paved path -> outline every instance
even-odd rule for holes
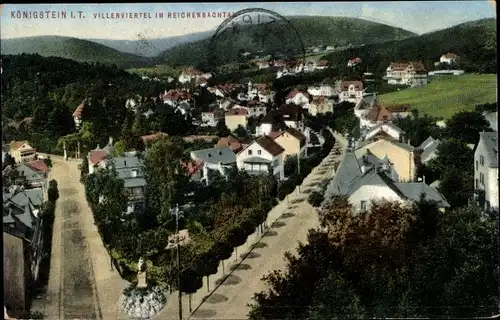
[[[286,200],[279,203],[269,214],[268,221],[269,225],[274,224],[264,237],[259,234],[255,236],[255,241],[249,240],[250,245],[237,253],[240,254],[251,250],[251,244],[257,244],[245,259],[241,260],[236,253],[227,261],[235,261],[230,265],[238,266],[224,282],[217,287],[221,279],[228,275],[228,264],[227,262],[225,275],[220,268],[216,275],[211,276],[210,282],[214,282],[209,289],[214,290],[210,295],[205,285],[192,296],[193,314],[190,315],[187,298],[183,296],[183,318],[198,319],[246,319],[249,309],[247,305],[255,293],[265,289],[265,284],[260,279],[271,271],[278,269],[284,270],[286,266],[283,256],[286,251],[295,252],[299,241],[306,242],[308,230],[318,226],[318,218],[316,210],[307,203],[307,197],[313,189],[318,188],[324,179],[330,179],[334,173],[334,164],[340,160],[344,153],[336,155],[332,152],[322,162],[304,181],[301,187],[296,189]],[[167,306],[157,315],[152,319],[179,319],[177,292],[168,297]],[[345,141],[339,141],[334,147],[345,151]],[[202,298],[206,298],[205,303]]]
[[[110,258],[97,231],[92,214],[85,198],[84,186],[79,182],[80,174],[76,160],[65,161],[59,156],[51,156],[53,164],[50,179],[55,179],[58,183],[60,196],[57,201],[54,221],[49,281],[45,299],[35,300],[33,309],[44,313],[47,319],[116,319],[116,304],[123,289],[127,285],[127,281],[121,279],[118,273],[110,270]]]

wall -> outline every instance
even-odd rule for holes
[[[297,139],[287,132],[286,132],[273,140],[285,149],[284,154],[284,156],[291,155],[295,155],[299,153],[300,151],[300,143]]]
[[[360,210],[361,201],[366,201],[367,205],[367,210],[371,209],[370,208],[370,201],[376,199],[384,198],[391,201],[396,200],[400,200],[400,197],[393,191],[389,187],[385,186],[369,185],[365,185],[360,188],[352,194],[349,198],[349,200],[353,205],[356,210]]]
[[[484,178],[488,180],[484,182],[488,184],[489,191],[485,200],[489,201],[491,207],[498,209],[499,205],[499,198],[498,200],[499,195],[498,174],[498,168],[489,168],[488,173],[488,175]]]
[[[413,155],[414,154],[396,146],[387,141],[382,139],[361,148],[355,151],[356,157],[360,157],[365,154],[367,149],[369,149],[371,153],[381,159],[385,157],[386,153],[391,162],[394,163],[394,167],[400,178],[402,182],[407,181],[413,180],[414,176],[415,169]]]
[[[241,125],[245,128],[247,124],[247,120],[245,115],[232,115],[230,116],[226,116],[225,119],[225,123],[227,127],[230,131],[234,131],[239,125]]]
[[[3,231],[3,241],[4,259],[3,263],[4,267],[4,305],[10,310],[8,311],[14,315],[25,311],[26,307],[26,274],[29,274],[29,264],[27,254],[27,249],[23,240],[7,233]]]

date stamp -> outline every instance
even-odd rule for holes
[[[280,14],[263,8],[249,8],[237,12],[232,16],[224,20],[216,30],[209,43],[207,63],[211,70],[226,72],[231,70],[238,71],[247,64],[256,60],[281,60],[285,62],[293,61],[297,63],[305,61],[305,49],[304,44],[298,32],[292,23]]]

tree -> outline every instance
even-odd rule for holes
[[[4,159],[4,161],[2,163],[2,170],[9,166],[14,166],[15,164],[15,159],[9,154],[11,153],[6,153]]]
[[[52,168],[52,160],[50,156],[47,156],[49,157],[43,159],[43,161],[48,168]]]
[[[324,199],[323,195],[319,192],[315,191],[314,190],[308,198],[308,202],[314,207],[319,207],[322,203]]]
[[[187,267],[181,271],[180,280],[180,290],[185,293],[189,294],[189,312],[192,313],[192,300],[191,302],[192,294],[195,293],[203,286],[202,277],[197,270],[191,267]]]
[[[287,178],[288,177],[294,174],[297,174],[298,170],[298,160],[296,156],[287,156],[285,160],[284,167],[284,174]]]
[[[52,202],[55,202],[59,197],[58,185],[56,180],[53,179],[49,181],[48,194],[48,200]]]
[[[239,125],[238,126],[234,131],[235,134],[238,138],[243,139],[248,137],[248,133],[246,129],[243,126]]]
[[[491,131],[489,123],[481,113],[476,111],[463,111],[453,115],[451,118],[446,121],[446,127],[444,131],[446,137],[453,138],[463,141],[466,143],[476,145],[479,140],[479,133],[485,131]]]
[[[314,133],[311,132],[310,135],[310,142],[312,145],[316,145],[320,144],[320,142],[318,136]]]
[[[418,146],[430,136],[431,136],[435,139],[441,138],[441,130],[436,124],[438,119],[430,116],[426,114],[422,116],[419,115],[418,109],[411,109],[412,116],[407,117],[394,119],[394,124],[401,128],[405,133],[405,139],[414,146]]]

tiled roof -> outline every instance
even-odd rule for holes
[[[158,132],[153,134],[141,136],[141,138],[145,144],[150,142],[155,141],[165,136],[169,136],[165,133],[161,132]]]
[[[279,116],[276,110],[272,109],[261,119],[261,124],[273,124],[277,121]]]
[[[303,134],[298,130],[294,128],[289,128],[285,131],[287,132],[296,138],[301,142],[301,144],[305,142],[306,140],[306,138],[304,134]]]
[[[278,137],[284,133],[283,131],[272,131],[267,134],[267,137],[268,135],[271,139],[275,140],[274,139]]]
[[[391,123],[380,123],[370,129],[368,132],[368,134],[369,134],[380,129],[384,127],[386,127],[390,128],[399,133],[402,133],[403,131],[402,129],[395,125]]]
[[[353,85],[354,85],[354,89],[357,91],[362,91],[363,89],[363,83],[360,81],[342,81],[341,84],[341,91],[348,91],[350,86]]]
[[[271,155],[276,156],[284,152],[284,148],[283,148],[272,139],[270,137],[264,136],[254,141],[258,144],[264,149],[271,154]]]
[[[29,144],[28,143],[27,141],[12,141],[10,144],[11,151],[12,150],[16,150],[20,148],[25,144]]]
[[[193,159],[203,161],[204,163],[217,164],[221,163],[224,164],[231,164],[236,162],[236,156],[232,149],[228,147],[213,147],[215,148],[210,148],[192,151],[191,156]]]
[[[407,70],[411,65],[415,71],[426,71],[426,69],[424,65],[421,61],[417,61],[415,62],[399,62],[391,63],[390,66],[391,69],[397,71],[403,71]]]
[[[80,105],[78,105],[73,114],[73,118],[74,117],[80,118],[82,115],[82,113],[84,109],[85,104],[85,100],[83,100]]]
[[[88,158],[89,164],[93,165],[97,165],[98,164],[106,159],[107,159],[108,155],[104,150],[93,150],[89,152],[89,156]]]
[[[230,109],[226,114],[226,116],[245,115],[245,116],[248,115],[248,110],[247,110],[243,108],[232,108],[234,109]]]
[[[379,121],[391,121],[393,117],[391,112],[386,108],[383,106],[375,106],[369,110],[365,117],[369,120],[376,122]]]
[[[185,163],[181,163],[181,164],[187,171],[187,175],[190,177],[197,173],[202,167],[203,169],[203,161],[199,160],[192,160]]]
[[[184,90],[171,90],[164,94],[161,94],[160,97],[161,98],[164,100],[171,100],[175,101],[180,100],[188,100],[192,98],[191,94]]]
[[[231,135],[226,136],[228,137],[224,137],[220,139],[216,145],[216,147],[228,147],[232,149],[235,153],[242,149],[243,147],[240,141],[233,136]]]
[[[28,180],[26,181],[40,181],[45,179],[44,175],[41,173],[31,168],[25,164],[24,163],[19,165],[18,165],[16,169]]]
[[[286,99],[293,99],[296,95],[300,93],[304,95],[305,97],[309,98],[309,93],[303,91],[297,90],[299,89],[295,89],[291,91],[286,97]]]
[[[192,68],[188,68],[183,71],[184,76],[185,75],[194,76],[198,76],[204,74],[202,71]]]
[[[41,172],[45,174],[49,172],[50,170],[43,160],[34,160],[27,163],[25,164],[34,170]]]

